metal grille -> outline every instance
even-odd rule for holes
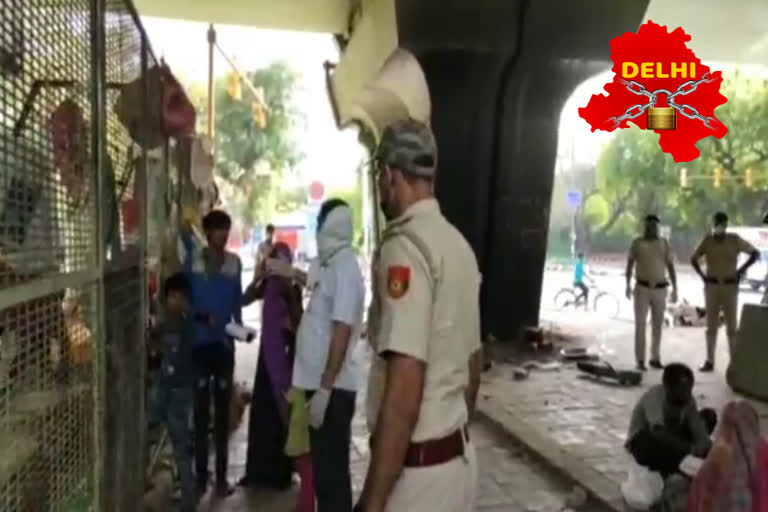
[[[146,284],[143,267],[145,244],[145,151],[134,145],[112,109],[122,85],[140,77],[144,66],[153,65],[146,38],[130,3],[118,0],[58,0],[54,2],[0,0],[0,511],[23,512],[107,510],[113,512],[138,510],[144,488],[142,472],[145,296]],[[103,36],[104,52],[93,47]],[[94,13],[102,19],[93,25]],[[135,107],[144,110],[144,100]]]

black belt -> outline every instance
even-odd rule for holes
[[[664,282],[656,283],[653,284],[648,281],[638,279],[636,282],[640,285],[647,288],[660,289],[665,288],[669,286],[669,283],[665,281]]]
[[[723,278],[707,277],[705,281],[709,284],[732,285],[738,284],[740,279],[736,278]]]

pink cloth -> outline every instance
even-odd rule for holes
[[[688,497],[687,512],[768,512],[768,445],[761,439],[759,418],[753,407],[747,401],[729,402],[723,411],[714,446],[692,483]]]
[[[768,443],[764,439],[760,445],[758,458],[757,481],[755,492],[755,501],[754,512],[768,512]]]
[[[314,483],[313,466],[311,454],[307,454],[294,459],[296,470],[300,478],[300,487],[298,497],[297,512],[315,512],[315,502]]]

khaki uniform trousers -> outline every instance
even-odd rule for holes
[[[465,445],[465,455],[440,465],[422,468],[404,468],[392,492],[385,508],[385,512],[414,512],[418,511],[461,512],[474,512],[479,473],[475,449],[470,440]]]
[[[729,353],[732,355],[735,348],[737,329],[738,285],[734,284],[707,284],[705,286],[706,328],[706,339],[707,361],[715,363],[717,337],[719,326],[719,317],[721,310],[725,320],[726,330],[729,346]]]
[[[667,295],[667,288],[650,288],[638,284],[635,288],[634,293],[635,342],[635,354],[637,362],[646,362],[646,328],[649,309],[651,314],[651,361],[660,361],[660,350],[661,338]]]

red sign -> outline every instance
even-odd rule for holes
[[[629,121],[642,129],[652,130],[660,135],[659,144],[663,152],[671,154],[675,162],[686,162],[696,159],[701,154],[694,144],[710,135],[721,140],[729,130],[715,117],[715,109],[728,101],[719,91],[723,80],[721,71],[711,71],[685,44],[692,39],[681,27],[669,32],[667,27],[648,21],[640,27],[636,33],[628,32],[610,42],[614,79],[603,88],[608,94],[593,95],[586,107],[579,109],[579,115],[595,130],[613,131],[619,128],[629,128]]]
[[[298,232],[293,229],[282,229],[278,228],[275,233],[275,237],[276,241],[284,242],[291,248],[292,252],[295,252],[298,246]]]
[[[311,200],[318,201],[323,198],[325,192],[324,190],[324,186],[320,181],[315,181],[310,184],[309,193]]]

